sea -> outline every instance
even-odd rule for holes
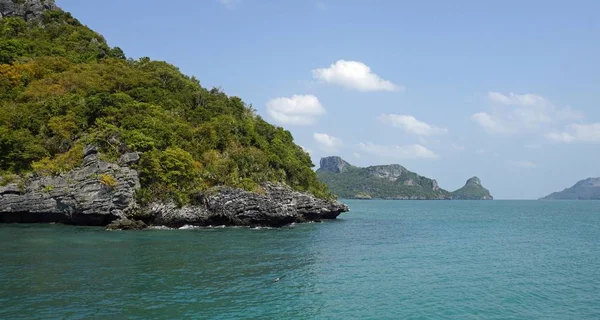
[[[343,200],[352,209],[335,220],[319,223],[299,224],[277,229],[261,228],[187,228],[180,230],[160,229],[136,231],[108,231],[95,227],[79,227],[56,224],[0,224],[0,319],[600,319],[600,201],[387,201]]]

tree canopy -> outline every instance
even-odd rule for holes
[[[188,202],[192,194],[220,184],[260,192],[260,184],[266,182],[283,182],[300,191],[306,191],[323,198],[330,198],[331,194],[325,185],[318,181],[309,155],[296,145],[290,132],[266,122],[238,97],[230,97],[218,89],[204,89],[196,78],[184,75],[175,67],[163,61],[154,61],[149,58],[127,59],[121,49],[109,47],[104,38],[82,24],[65,11],[45,11],[40,20],[26,21],[18,17],[0,18],[0,175],[33,173],[41,175],[54,175],[67,171],[81,163],[83,145],[95,144],[107,160],[115,160],[124,152],[141,152],[141,158],[135,169],[139,171],[142,188],[139,195],[146,200],[170,198],[182,203]]]

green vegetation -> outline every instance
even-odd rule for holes
[[[373,166],[364,168],[355,167],[338,157],[326,157],[321,160],[321,167],[317,172],[319,179],[323,182],[339,197],[353,199],[450,199],[473,200],[489,200],[493,199],[489,191],[482,186],[480,180],[476,177],[469,179],[464,187],[452,193],[440,188],[435,180],[416,174],[397,164]]]
[[[571,187],[559,192],[555,192],[541,199],[542,200],[600,200],[600,178],[588,178],[578,182]]]
[[[420,176],[397,165],[392,165],[388,166],[380,166],[364,168],[349,166],[341,173],[332,172],[321,168],[317,172],[320,180],[326,184],[338,197],[345,198],[368,199],[370,198],[389,199],[445,199],[450,198],[450,194],[445,190],[437,188],[437,183],[433,180]],[[394,175],[393,180],[383,176],[387,174]]]
[[[106,174],[100,174],[98,177],[100,183],[106,186],[111,189],[116,187],[118,184],[118,180],[114,177],[112,175]]]
[[[478,177],[473,177],[466,182],[465,186],[453,192],[452,193],[453,199],[462,200],[489,200],[494,199],[490,193],[487,189],[482,186],[481,182]]]
[[[142,152],[141,158],[137,166],[142,186],[138,196],[146,200],[171,198],[182,204],[188,202],[191,194],[219,185],[238,187],[253,191],[261,191],[260,184],[268,181],[285,183],[297,190],[310,192],[321,198],[330,198],[331,194],[325,185],[318,181],[309,155],[294,143],[291,133],[266,122],[238,97],[229,97],[218,89],[204,89],[196,78],[183,75],[177,68],[167,63],[143,58],[138,60],[126,59],[121,49],[109,47],[103,37],[81,24],[68,13],[60,11],[46,11],[40,21],[25,21],[19,17],[0,18],[0,173],[21,175],[33,171],[40,175],[53,175],[65,172],[82,163],[82,146],[95,144],[106,159],[116,160],[123,152]]]

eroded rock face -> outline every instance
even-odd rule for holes
[[[277,227],[296,222],[317,221],[323,219],[334,219],[343,212],[348,211],[348,207],[338,202],[318,199],[309,194],[298,192],[285,185],[279,184],[264,184],[264,194],[255,193],[228,187],[218,187],[198,195],[193,205],[178,207],[171,203],[155,203],[143,208],[137,204],[134,194],[140,186],[137,172],[129,167],[101,161],[95,147],[86,147],[84,152],[83,166],[57,177],[43,177],[31,178],[21,186],[13,183],[0,188],[0,222],[10,223],[15,222],[58,222],[67,224],[108,226],[109,229],[141,229],[149,225],[162,225],[170,227],[181,227],[185,225],[205,226],[212,225],[245,226],[268,226]],[[134,164],[139,158],[139,154],[125,154],[121,159],[121,164]]]
[[[277,227],[296,222],[318,221],[324,219],[335,219],[339,214],[348,211],[348,207],[340,202],[318,199],[311,195],[295,191],[287,186],[280,184],[264,184],[265,195],[227,187],[214,188],[199,196],[197,204],[178,208],[172,204],[154,204],[149,207],[149,216],[145,219],[152,225],[164,225],[170,227],[179,227],[186,225],[208,226],[212,225],[245,226],[270,226]]]
[[[386,179],[390,181],[395,181],[405,173],[408,171],[407,169],[402,166],[395,164],[390,165],[384,165],[372,166],[367,168],[370,175],[377,177],[377,178]],[[414,181],[412,181],[411,184],[405,184],[408,185],[415,185]]]
[[[321,159],[320,162],[320,169],[331,172],[336,173],[341,173],[345,171],[350,167],[352,167],[352,166],[341,158],[337,156],[329,156],[331,157],[326,157]]]
[[[59,7],[56,5],[54,0],[0,0],[0,18],[6,17],[15,16],[21,17],[27,20],[38,18],[42,15],[44,11],[51,10],[55,10]]]
[[[140,187],[138,176],[135,170],[99,160],[95,148],[86,148],[84,161],[82,167],[56,177],[42,177],[32,178],[20,187],[16,184],[10,184],[0,189],[0,222],[57,222],[81,225],[105,225],[118,218],[123,217],[136,207],[134,196],[135,190]]]

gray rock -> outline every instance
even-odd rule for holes
[[[14,184],[9,184],[0,188],[0,196],[5,195],[17,195],[21,194],[21,190],[19,189],[18,185],[13,183]]]
[[[29,179],[25,184],[24,190],[20,190],[13,185],[6,186],[0,192],[0,222],[60,222],[68,224],[89,225],[105,225],[133,210],[137,207],[134,197],[134,192],[140,186],[137,172],[126,167],[122,167],[115,164],[99,161],[96,153],[90,153],[84,160],[83,166],[62,175],[51,177],[38,177]],[[117,182],[116,186],[112,187],[103,184],[100,179],[103,175],[112,176]]]
[[[54,0],[24,0],[20,1],[8,0],[0,0],[0,18],[14,16],[21,17],[27,20],[35,19],[40,17],[44,11],[51,10],[55,10],[59,9]]]
[[[320,169],[323,170],[335,173],[341,173],[352,167],[354,167],[345,161],[341,158],[337,156],[331,156],[329,157],[321,158],[320,163]]]
[[[106,227],[107,230],[141,230],[147,228],[147,226],[143,221],[137,220],[132,220],[124,218],[120,219],[119,219],[112,222],[108,225]]]
[[[186,225],[206,226],[210,225],[247,226],[270,226],[277,227],[296,222],[317,221],[324,219],[335,219],[340,213],[348,211],[348,207],[338,202],[318,199],[309,194],[298,192],[285,185],[268,183],[264,185],[264,195],[228,187],[217,187],[196,196],[194,205],[178,207],[171,203],[155,203],[141,209],[134,197],[135,191],[140,188],[138,173],[134,170],[127,167],[98,160],[99,156],[94,148],[90,147],[84,152],[85,156],[83,166],[60,176],[50,177],[33,177],[26,181],[24,189],[20,190],[14,183],[0,188],[0,222],[59,222],[69,224],[110,226],[109,229],[142,229],[143,224],[179,227]],[[109,175],[118,182],[113,188],[101,182],[102,175]],[[130,155],[125,159],[132,159],[136,156]]]
[[[286,185],[269,183],[264,185],[265,195],[227,187],[218,187],[210,190],[198,196],[197,204],[178,208],[173,204],[166,204],[156,203],[149,206],[150,217],[147,221],[154,225],[164,225],[170,227],[181,227],[185,225],[207,226],[212,225],[241,226],[264,226],[279,227],[296,222],[319,221],[323,219],[334,219],[343,212],[348,211],[348,207],[340,202],[318,199],[311,195],[295,191]]]
[[[136,163],[139,161],[140,157],[139,153],[135,152],[131,152],[133,153],[126,153],[121,156],[119,160],[119,164],[123,166],[128,166]]]
[[[409,171],[404,167],[397,164],[392,164],[390,165],[382,165],[372,166],[367,168],[368,173],[373,176],[381,179],[385,179],[393,182],[397,180],[404,174],[405,174]],[[412,185],[415,185],[415,182],[413,180]]]
[[[86,157],[93,154],[97,154],[98,152],[97,147],[93,145],[88,145],[84,148],[83,152],[83,156]]]

